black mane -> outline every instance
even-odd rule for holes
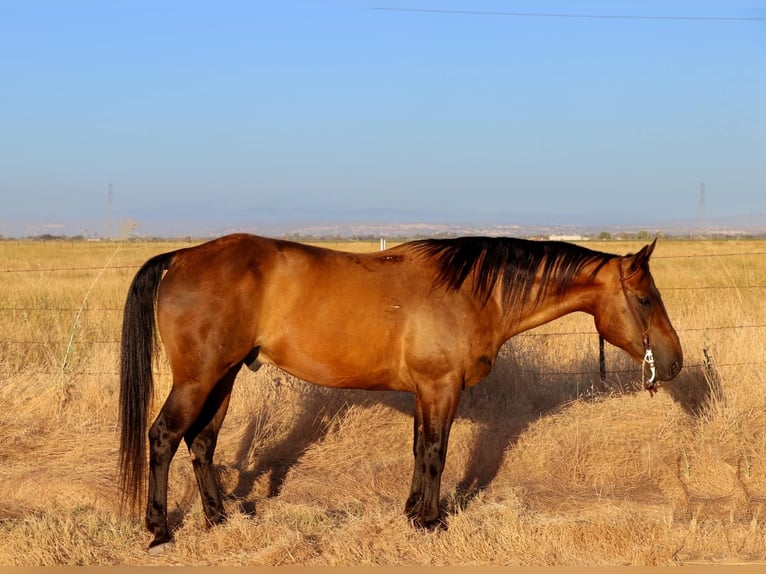
[[[415,241],[413,248],[427,258],[437,260],[438,270],[435,287],[443,286],[452,289],[459,289],[469,276],[473,275],[473,294],[486,303],[490,296],[493,288],[500,280],[507,307],[511,311],[528,299],[535,282],[536,275],[541,272],[541,288],[537,293],[535,305],[550,291],[562,293],[570,288],[575,277],[590,263],[597,263],[592,276],[615,255],[595,251],[569,243],[557,241],[536,241],[512,238],[476,237],[463,237],[452,239],[431,239]]]

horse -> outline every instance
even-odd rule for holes
[[[268,362],[301,379],[331,388],[408,391],[414,395],[413,472],[404,512],[415,528],[432,529],[445,525],[438,501],[450,430],[462,391],[488,377],[503,343],[515,335],[576,311],[592,314],[598,334],[652,370],[649,389],[678,375],[683,363],[682,348],[648,267],[657,239],[634,254],[618,256],[565,242],[495,237],[469,237],[415,240],[378,252],[358,254],[248,234],[230,234],[190,247],[156,255],[142,265],[128,288],[122,327],[119,405],[120,417],[120,483],[124,503],[134,508],[149,483],[144,524],[153,536],[149,549],[173,542],[167,523],[168,466],[183,438],[189,450],[207,524],[220,524],[226,516],[212,461],[235,379],[243,365],[254,370]],[[148,432],[148,478],[146,459],[148,412],[153,393],[152,360],[159,347],[158,332],[172,372],[172,389]]]

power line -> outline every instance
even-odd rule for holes
[[[723,22],[748,21],[757,22],[766,21],[766,17],[752,16],[690,16],[686,15],[678,16],[644,15],[594,14],[562,13],[520,12],[438,9],[416,8],[382,7],[372,7],[371,10],[380,11],[411,13],[440,14],[467,15],[515,17],[574,19],[609,20],[668,21],[716,21]]]

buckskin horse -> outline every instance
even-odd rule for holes
[[[120,482],[126,501],[134,508],[146,484],[146,432],[149,407],[153,392],[152,368],[157,326],[172,372],[172,389],[148,432],[149,458],[146,527],[154,536],[149,549],[172,541],[167,524],[167,492],[169,465],[182,439],[188,446],[207,522],[216,525],[226,517],[212,462],[219,431],[226,414],[235,377],[244,364],[253,369],[268,362],[305,381],[336,388],[410,391],[414,396],[414,471],[404,512],[417,527],[433,528],[441,524],[440,487],[450,430],[462,391],[487,377],[504,342],[515,335],[577,310],[594,316],[597,333],[652,370],[649,388],[678,374],[683,362],[681,346],[648,267],[656,240],[633,255],[618,256],[563,242],[483,237],[416,240],[380,252],[356,254],[245,234],[232,234],[192,247],[157,255],[140,267],[128,290],[122,329],[120,404]]]

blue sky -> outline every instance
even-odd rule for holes
[[[267,2],[4,0],[0,4],[0,234],[43,222],[72,221],[95,228],[103,221],[112,184],[114,217],[153,220],[225,221],[271,213],[314,212],[323,217],[375,209],[450,219],[570,213],[574,219],[619,214],[626,220],[692,218],[699,215],[700,184],[704,182],[708,217],[766,213],[766,5],[761,1],[652,0],[590,1],[318,0]],[[660,17],[652,19],[513,16],[509,13]],[[747,20],[684,20],[665,16],[751,18]]]

